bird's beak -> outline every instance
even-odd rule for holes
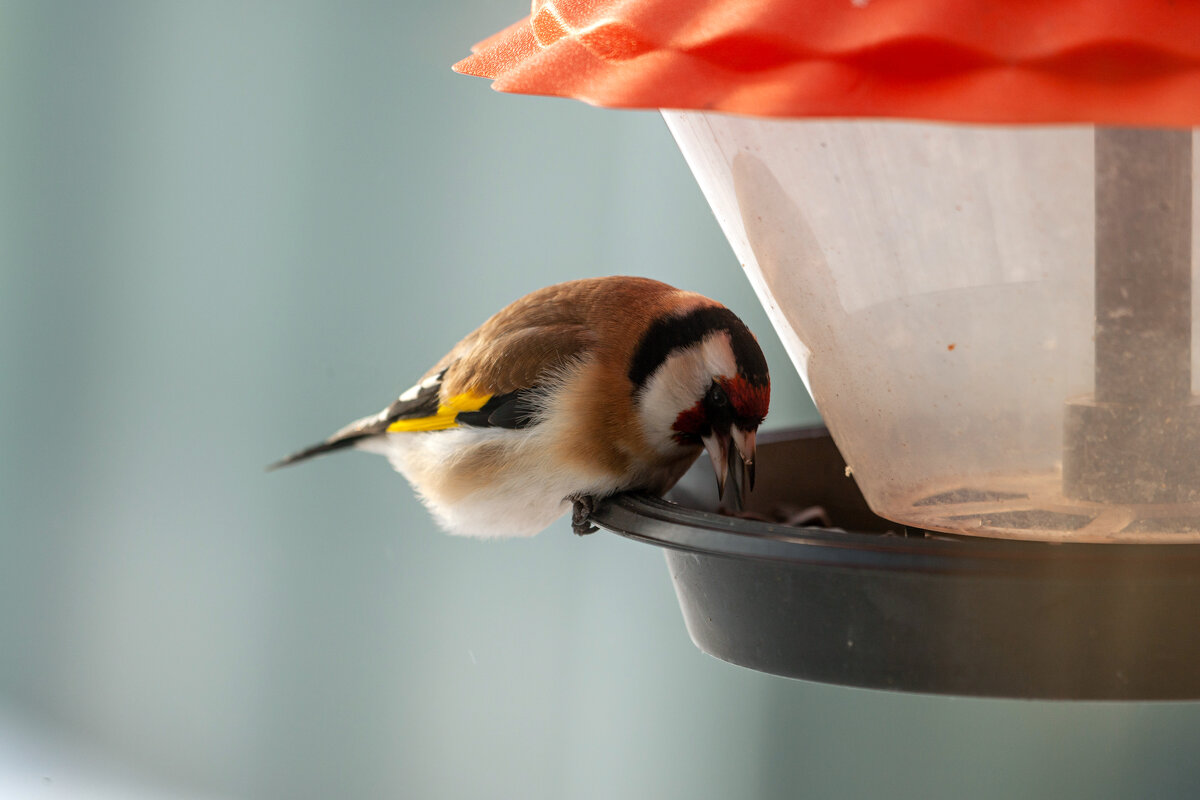
[[[753,490],[755,479],[756,430],[745,431],[736,426],[731,426],[731,436],[733,444],[742,462],[745,485]]]
[[[740,484],[737,488],[739,496],[744,485],[752,489],[754,484],[754,463],[756,440],[756,431],[744,431],[733,425],[727,432],[714,431],[702,439],[711,461],[715,472],[718,488],[718,497],[723,498],[734,452],[741,463],[742,473]],[[735,462],[733,468],[738,468]]]

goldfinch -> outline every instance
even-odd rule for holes
[[[351,447],[384,455],[408,479],[439,524],[450,533],[482,537],[529,536],[541,531],[573,507],[572,523],[577,534],[593,531],[587,520],[596,499],[629,489],[662,494],[672,487],[706,447],[723,495],[730,467],[752,486],[756,432],[768,411],[770,386],[767,363],[753,334],[729,309],[703,296],[638,276],[576,280],[544,288],[512,302],[463,339],[412,387],[380,413],[355,421],[320,443],[282,459],[270,468],[292,464],[328,452]]]

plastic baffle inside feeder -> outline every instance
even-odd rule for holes
[[[1193,346],[1194,191],[1192,131],[1081,126],[973,127],[895,122],[827,122],[759,119],[665,111],[668,124],[874,511],[887,518],[928,529],[1013,538],[1091,541],[1200,541],[1200,407],[1194,398],[1197,348]]]

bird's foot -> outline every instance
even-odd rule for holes
[[[590,523],[590,517],[595,508],[596,499],[589,495],[580,495],[567,498],[573,503],[571,524],[573,532],[577,535],[581,536],[596,532],[598,528]]]

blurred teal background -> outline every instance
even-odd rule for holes
[[[473,43],[528,13],[523,3],[51,1],[0,2],[0,792],[4,798],[331,798],[1186,797],[1200,788],[1200,707],[1187,704],[1046,704],[895,695],[789,681],[733,667],[700,654],[689,641],[659,552],[605,533],[577,540],[565,522],[531,540],[481,543],[440,534],[404,482],[379,458],[354,453],[267,475],[263,465],[390,401],[458,338],[503,304],[541,285],[591,275],[633,272],[720,298],[760,333],[775,375],[774,428],[817,418],[658,115],[600,110],[569,101],[501,95],[448,69]]]

